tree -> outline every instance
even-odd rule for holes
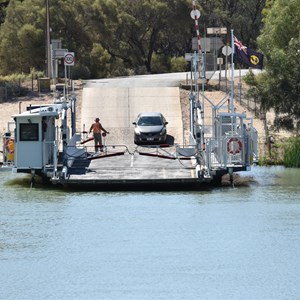
[[[30,69],[36,66],[39,70],[44,64],[44,33],[43,29],[44,19],[42,15],[44,13],[39,9],[33,9],[29,11],[28,7],[21,2],[15,0],[11,0],[8,6],[5,21],[1,26],[0,37],[1,42],[0,45],[0,70],[2,74],[9,74],[15,72],[21,72],[30,73]],[[39,0],[28,0],[27,4],[35,8],[38,4]]]
[[[274,108],[276,113],[287,114],[290,118],[294,118],[299,121],[300,117],[300,0],[273,0],[268,2],[268,8],[265,12],[264,27],[258,40],[261,49],[265,56],[265,62],[266,72],[263,78],[264,94],[261,100],[264,109]]]
[[[160,0],[151,1],[143,0],[117,0],[113,1],[107,0],[95,0],[95,7],[98,16],[95,23],[98,29],[98,43],[102,45],[112,57],[119,58],[129,67],[133,68],[136,73],[144,66],[146,72],[151,72],[151,66],[153,53],[179,53],[183,54],[187,43],[187,35],[183,32],[187,32],[189,28],[186,28],[186,22],[190,20],[189,14],[191,9],[189,1],[183,0],[179,1],[171,0],[166,1]]]
[[[16,72],[22,72],[29,73],[31,68],[35,68],[41,70],[45,70],[46,46],[46,10],[45,1],[35,0],[23,0],[25,1],[10,0],[9,4],[7,8],[5,20],[0,29],[0,74],[8,74]],[[92,47],[90,23],[92,9],[89,0],[83,0],[77,1],[75,0],[49,0],[50,8],[50,17],[51,39],[60,39],[62,42],[62,47],[76,52],[76,59],[84,63],[86,55]]]
[[[50,10],[51,39],[59,39],[62,43],[62,48],[66,48],[68,51],[76,53],[75,54],[76,61],[74,69],[77,68],[77,73],[80,78],[82,76],[78,73],[79,69],[84,70],[84,79],[87,75],[92,76],[91,67],[93,63],[90,58],[90,54],[92,50],[95,32],[92,26],[92,19],[94,14],[94,10],[90,0],[49,0]]]
[[[173,62],[178,58],[184,56],[185,52],[191,52],[191,41],[195,33],[194,23],[190,16],[192,5],[192,0],[49,0],[51,39],[58,39],[62,41],[62,48],[75,52],[76,62],[73,72],[78,76],[104,77],[135,74],[150,72],[167,72],[171,70]],[[32,67],[38,70],[45,70],[46,48],[46,19],[45,0],[9,0],[7,8],[1,11],[2,23],[0,27],[0,74],[9,74],[15,72],[29,72]],[[255,43],[260,25],[262,7],[265,0],[218,0],[214,1],[202,0],[201,5],[202,16],[199,21],[202,37],[205,27],[220,26],[235,29],[235,33],[248,46]]]
[[[226,27],[228,30],[233,29],[236,36],[246,45],[252,48],[256,49],[256,40],[261,28],[262,12],[265,6],[266,0],[218,0],[212,1],[210,0],[200,1],[204,20],[200,25],[203,27],[205,26],[216,27]]]

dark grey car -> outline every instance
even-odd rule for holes
[[[167,131],[166,126],[168,123],[162,114],[157,112],[145,112],[139,114],[136,120],[133,124],[135,125],[134,138],[134,142],[137,144],[158,144],[165,143],[167,138]]]

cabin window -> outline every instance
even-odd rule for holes
[[[38,123],[23,123],[25,124],[20,124],[20,141],[37,141],[39,140],[39,136]]]

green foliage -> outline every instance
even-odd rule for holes
[[[44,77],[45,76],[44,72],[34,69],[36,68],[31,68],[30,71],[30,73],[26,79],[28,79],[29,75],[30,76],[35,79]]]
[[[0,3],[0,24],[4,22],[5,18],[5,14],[6,8],[9,2],[8,0],[1,0]]]
[[[170,62],[171,66],[171,72],[185,72],[187,69],[187,62],[186,62],[184,57],[172,57]]]
[[[268,85],[266,85],[266,79],[267,73],[263,72],[256,75],[250,70],[248,74],[243,78],[243,80],[249,87],[246,93],[246,98],[251,99],[255,99],[256,103],[260,103],[260,108],[261,112],[265,112],[270,108],[263,104],[267,103],[266,102],[265,99],[268,98]]]
[[[82,65],[81,63],[75,63],[77,64],[73,66],[71,70],[72,73],[71,74],[72,79],[89,79],[91,75],[90,72],[90,71],[86,65]]]
[[[16,73],[4,76],[0,76],[0,86],[6,88],[6,93],[8,98],[9,98],[16,96],[23,96],[27,93],[27,89],[26,88],[22,86],[22,83],[26,81],[30,81],[39,77],[41,77],[42,73],[36,71],[36,70],[32,69],[30,74],[26,74],[22,73],[18,74]]]
[[[38,71],[33,68],[34,69],[31,69],[29,74],[21,73],[14,73],[9,75],[1,76],[0,77],[0,82],[4,83],[13,82],[23,82],[27,80],[30,80],[39,78],[44,76],[43,72]]]
[[[286,139],[284,139],[280,142],[278,142],[274,144],[272,144],[271,150],[268,157],[260,157],[259,161],[259,165],[283,165],[286,167],[290,167],[299,168],[300,166],[300,137],[298,136],[299,137],[294,137]]]
[[[157,55],[155,52],[152,57],[152,73],[167,73],[170,69],[170,60],[168,56],[164,55]]]
[[[196,35],[194,23],[190,16],[192,5],[191,0],[49,0],[51,39],[58,39],[62,41],[62,48],[75,52],[76,62],[73,71],[73,76],[98,78],[134,74],[140,74],[153,72],[160,73],[172,70],[185,70],[183,59],[185,53],[191,51],[191,38]],[[5,2],[5,7],[1,6],[0,47],[0,74],[29,73],[32,67],[43,72],[46,68],[46,41],[45,34],[46,14],[45,1],[35,0],[11,0]],[[216,1],[201,1],[201,7],[202,15],[199,22],[202,37],[206,27],[220,26],[235,29],[235,33],[249,46],[249,41],[254,45],[260,27],[261,13],[265,0],[255,0],[251,1],[241,0],[231,1],[220,0]]]
[[[294,138],[290,138],[287,144],[284,155],[284,166],[288,167],[292,167],[299,168],[300,166],[300,138],[298,137]]]
[[[184,25],[190,18],[190,4],[184,0],[179,1],[171,0],[165,1],[161,0],[151,1],[141,0],[137,1],[129,0],[117,0],[113,1],[101,0],[96,0],[94,6],[97,16],[97,22],[95,25],[99,30],[99,39],[97,42],[105,48],[111,56],[119,58],[123,60],[125,69],[129,67],[137,73],[140,73],[143,65],[145,68],[145,72],[152,72],[152,61],[154,53],[159,54],[169,55],[173,52],[179,52],[183,55],[185,51],[185,46],[188,41],[186,33],[190,28]]]
[[[266,0],[218,0],[212,1],[209,0],[205,1],[198,1],[202,7],[203,22],[200,23],[200,27],[203,27],[203,31],[205,30],[205,26],[210,27],[226,27],[230,34],[230,29],[234,29],[235,35],[246,45],[254,49],[256,48],[256,39],[260,32],[261,26],[262,13],[261,13],[265,6]],[[228,33],[228,40],[230,40],[229,34]]]
[[[287,116],[277,116],[274,121],[274,125],[275,129],[279,131],[281,129],[288,131],[292,131],[294,128],[293,119],[291,117]]]
[[[45,24],[42,10],[34,9],[29,10],[28,7],[34,8],[38,7],[39,0],[27,0],[26,5],[22,2],[14,0],[11,0],[6,11],[6,15],[5,22],[1,25],[0,36],[0,74],[23,73],[30,73],[30,68],[35,67],[39,70],[44,63],[44,33],[43,29]]]
[[[276,113],[288,114],[291,118],[300,119],[300,0],[275,0],[268,3],[269,7],[265,11],[264,27],[259,38],[259,45],[265,55],[266,74],[263,78],[264,94],[261,100],[262,106],[266,109],[274,108]]]
[[[281,165],[283,164],[282,161],[277,159],[277,156],[276,158],[273,151],[272,157],[267,157],[265,156],[259,157],[259,160],[258,165],[261,166],[268,166],[277,165]]]
[[[252,99],[259,99],[260,101],[261,95],[261,88],[262,88],[259,84],[259,82],[257,78],[252,71],[251,69],[247,75],[243,77],[243,80],[249,87],[248,91],[247,89],[246,97]]]
[[[96,75],[95,77],[101,78],[110,77],[111,75],[110,65],[112,64],[112,58],[110,54],[103,48],[101,44],[98,43],[94,43],[91,51],[89,55],[90,60],[94,62],[91,66],[91,72]]]

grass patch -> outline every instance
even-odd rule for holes
[[[299,168],[300,166],[300,137],[292,137],[294,138],[289,138],[286,145],[285,144],[285,149],[283,161],[284,166],[287,167]]]
[[[28,90],[26,86],[27,85],[24,85],[25,82],[29,82],[40,77],[43,77],[43,73],[35,70],[32,70],[30,74],[18,73],[8,75],[4,76],[0,76],[0,87],[2,90],[2,97],[6,100],[10,99],[10,98],[22,96],[26,95],[26,94]]]

